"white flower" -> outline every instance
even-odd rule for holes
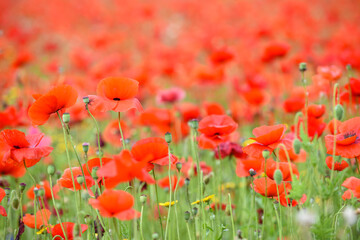
[[[296,218],[299,224],[301,225],[308,226],[312,225],[316,222],[316,218],[317,218],[316,214],[315,214],[310,211],[306,209],[301,209],[297,214]]]
[[[357,220],[357,216],[354,208],[350,206],[347,206],[343,212],[343,216],[347,224],[347,225],[351,225],[355,224]]]

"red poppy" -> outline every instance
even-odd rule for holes
[[[327,126],[331,134],[334,135],[335,131],[334,132],[335,123],[336,121],[336,132],[339,133],[339,127],[341,123],[341,121],[334,119],[330,121]]]
[[[113,217],[117,218],[121,220],[129,220],[140,217],[140,212],[138,212],[132,208],[134,204],[134,199],[132,195],[124,191],[120,190],[111,190],[107,189],[96,199],[89,199],[89,204],[94,208],[99,210],[100,214],[104,217]]]
[[[89,107],[95,111],[105,112],[106,111],[124,112],[134,108],[141,112],[143,109],[139,101],[135,96],[137,95],[138,91],[138,87],[139,83],[135,80],[129,78],[121,77],[109,77],[101,80],[97,87],[97,95],[89,95],[90,100]]]
[[[26,170],[23,163],[18,163],[11,159],[3,160],[4,159],[3,157],[4,155],[7,151],[7,144],[3,143],[5,142],[0,141],[0,175],[4,176],[6,175],[10,175],[15,178],[19,178],[23,176],[26,172]]]
[[[325,136],[325,143],[327,150],[327,154],[333,155],[334,139],[336,142],[335,155],[344,157],[345,158],[352,158],[360,156],[360,117],[355,117],[353,118],[341,123],[339,127],[339,131],[337,135],[329,135]]]
[[[152,170],[154,166],[153,164],[164,165],[169,165],[169,156],[170,158],[171,164],[177,162],[177,158],[173,155],[168,153],[168,145],[165,139],[157,137],[151,137],[140,140],[134,144],[131,150],[131,154],[136,161],[145,162],[147,163],[147,169],[148,171]]]
[[[60,222],[50,229],[48,229],[48,232],[52,234],[53,240],[61,240],[65,239],[65,238]],[[63,222],[62,225],[66,233],[67,238],[68,240],[72,240],[77,236],[74,236],[74,231],[75,223],[69,222]],[[88,228],[89,227],[85,224],[81,224],[81,230],[80,237]]]
[[[243,148],[243,151],[249,155],[257,158],[261,158],[263,150],[267,150],[271,153],[277,148],[279,144],[284,144],[287,149],[291,149],[291,141],[283,136],[286,130],[286,125],[280,124],[279,125],[269,126],[264,126],[258,127],[253,130],[253,135],[255,135],[255,138],[249,138],[257,141],[250,144]]]
[[[262,173],[263,172],[263,168],[262,168],[264,160],[263,158],[254,158],[248,157],[244,159],[238,159],[237,162],[236,171],[236,175],[239,177],[246,177],[251,176],[249,171],[251,169],[255,171],[256,176]]]
[[[285,56],[288,52],[290,48],[290,47],[287,43],[279,42],[274,42],[269,44],[265,47],[261,59],[264,62],[269,62],[277,58],[280,58]]]
[[[50,184],[47,180],[46,180],[41,183],[42,184],[37,184],[36,186],[38,189],[43,188],[44,190],[44,198],[47,199],[51,199],[52,197],[51,193]],[[27,192],[27,197],[32,200],[35,198],[34,190],[35,186],[32,186]],[[59,190],[57,187],[53,186],[53,188],[54,198],[58,198],[58,196],[57,194]]]
[[[350,199],[353,197],[358,198],[360,198],[360,179],[355,177],[349,177],[343,182],[342,186],[348,189],[349,190],[346,190],[342,196],[343,200]]]
[[[325,122],[324,123],[322,118],[317,118],[310,116],[308,116],[308,122],[307,126],[308,130],[308,136],[312,139],[316,136],[321,136],[326,127],[326,123]],[[297,124],[296,129],[297,127],[297,137],[300,138],[300,127],[302,123],[303,127],[304,128],[305,128],[303,118],[300,117]],[[292,131],[294,131],[295,126],[292,126]]]
[[[290,97],[285,100],[283,106],[285,111],[289,113],[294,113],[300,111],[305,105],[305,94],[303,89],[301,88],[295,88],[291,93]]]
[[[25,161],[27,167],[33,166],[42,158],[48,156],[52,152],[53,148],[48,146],[39,146],[40,142],[44,136],[42,133],[38,134],[34,134],[25,136],[25,134],[18,130],[9,130],[7,129],[0,132],[1,137],[0,141],[6,144],[7,151],[4,153],[3,160],[7,161],[6,160],[10,158],[14,160],[18,163]]]
[[[225,114],[225,110],[224,110],[223,106],[218,103],[214,102],[206,102],[202,104],[205,111],[206,116],[215,115],[223,115]]]
[[[51,114],[58,112],[64,111],[65,109],[70,107],[75,104],[78,96],[77,92],[74,88],[69,85],[60,85],[55,87],[45,94],[44,95],[38,94],[34,95],[36,100],[29,109],[28,113],[33,125],[42,125],[47,122]]]
[[[182,100],[186,96],[185,91],[180,88],[176,87],[168,89],[159,91],[157,94],[156,99],[158,104],[168,103],[171,104]]]
[[[47,226],[51,215],[51,212],[47,209],[42,209],[36,212],[36,229],[40,229],[43,226]],[[25,217],[24,215],[23,220],[24,224],[30,228],[35,228],[35,216],[30,214],[25,214]]]
[[[84,171],[84,175],[90,177],[92,176],[92,172],[94,168],[99,168],[102,166],[104,166],[111,161],[112,161],[112,158],[102,157],[100,163],[100,158],[94,158],[87,161],[88,162],[82,165]],[[98,182],[99,184],[103,184],[102,181],[104,179],[100,178],[99,177]]]
[[[187,123],[190,120],[195,119],[199,119],[200,117],[200,111],[199,107],[191,103],[182,103],[177,106],[178,111],[181,113],[181,114],[183,122]]]
[[[228,205],[229,204],[223,203],[211,203],[210,206],[210,208],[214,210],[217,210],[222,209],[220,210],[225,211],[227,209]],[[235,209],[236,207],[233,203],[231,206],[231,209]]]
[[[99,179],[103,177],[105,178],[105,184],[106,188],[114,188],[120,183],[124,182],[128,182],[136,178],[149,184],[154,184],[155,182],[154,180],[145,169],[148,163],[147,162],[137,161],[133,158],[129,150],[124,150],[118,155],[114,155],[113,160],[106,163],[103,167],[99,169],[97,173],[99,177]]]
[[[71,172],[70,168],[65,169],[63,174],[60,179],[57,180],[57,183],[62,187],[67,188],[73,191],[74,190],[86,189],[85,184],[85,182],[80,185],[77,180],[77,177],[82,176],[83,178],[82,172],[80,167],[72,167],[72,171],[74,179],[75,187],[73,184]],[[85,175],[85,180],[89,191],[91,191],[90,187],[94,185],[95,183],[91,176],[89,176]]]
[[[280,201],[279,201],[282,206],[287,207],[294,207],[298,205],[298,204],[302,204],[305,203],[305,202],[307,198],[306,194],[303,194],[303,195],[299,201],[293,199],[287,198],[287,194],[283,193],[284,194],[280,195]]]
[[[212,52],[211,56],[210,54],[210,59],[213,64],[216,65],[226,64],[227,63],[234,59],[234,55],[232,51],[231,51],[225,47],[218,49]]]
[[[291,187],[290,184],[286,184],[286,189],[285,189],[283,184],[277,185],[275,181],[270,178],[269,178],[261,177],[263,178],[258,178],[254,180],[252,185],[251,186],[254,190],[256,192],[264,196],[270,197],[277,197],[279,191],[279,195],[283,194],[287,189]],[[278,187],[278,192],[277,190]]]
[[[173,176],[171,176],[171,191],[174,192],[176,187],[177,189],[181,188],[184,184],[184,178],[180,177],[180,179],[175,175]],[[170,189],[170,181],[168,176],[162,179],[158,180],[158,185],[162,188],[166,189]]]
[[[344,160],[340,161],[341,162],[335,161],[337,162],[333,163],[333,158],[332,156],[328,156],[327,158],[326,156],[326,164],[330,170],[338,171],[342,171],[349,166],[348,162]],[[334,164],[334,169],[333,167]]]
[[[199,138],[199,146],[203,148],[214,148],[220,144],[220,143],[228,140],[230,134],[234,132],[239,125],[230,117],[226,115],[211,115],[202,119],[199,123],[199,127],[198,129],[201,134]]]
[[[356,96],[360,96],[360,79],[354,78],[353,77],[349,79],[349,83],[352,94]]]
[[[322,77],[331,81],[335,81],[342,77],[342,72],[341,68],[340,68],[336,66],[332,65],[330,66],[321,66],[317,67],[317,73],[319,73]]]
[[[5,218],[7,215],[6,209],[2,206],[0,204],[0,215],[4,216]],[[4,189],[2,188],[0,188],[0,203],[6,195],[6,193]]]
[[[274,174],[277,169],[281,169],[280,170],[282,173],[283,177],[283,181],[292,181],[292,175],[299,176],[299,173],[295,164],[291,163],[291,169],[292,171],[290,171],[290,167],[288,163],[286,162],[277,162],[269,158],[266,162],[266,170],[265,167],[265,161],[263,161],[263,168],[265,172],[268,177],[274,180]]]
[[[237,158],[239,158],[243,156],[244,155],[242,149],[242,147],[238,144],[233,142],[227,141],[228,142],[220,143],[219,146],[219,150],[218,149],[214,149],[215,157],[217,159],[219,159],[219,151],[220,149],[220,153],[221,159],[223,159],[228,156],[233,156]]]
[[[308,106],[308,117],[320,118],[321,117],[324,115],[326,108],[324,104],[316,105],[317,104],[312,104]]]
[[[182,165],[181,171],[184,175],[184,176],[188,178],[192,176],[197,176],[198,171],[197,170],[197,164],[192,161],[194,160],[190,157],[189,156],[188,161],[181,161]],[[200,161],[200,168],[203,174],[203,176],[206,176],[212,172],[212,168],[209,166],[208,166],[206,162],[202,161]]]

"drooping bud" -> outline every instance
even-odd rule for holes
[[[270,152],[267,150],[263,150],[262,153],[262,157],[263,155],[264,159],[268,159],[270,155]]]
[[[177,162],[176,165],[177,170],[180,172],[182,168],[182,163],[181,162]]]
[[[283,175],[281,170],[280,169],[276,169],[274,173],[274,179],[277,185],[280,185],[283,180]]]
[[[305,62],[301,62],[299,65],[299,71],[301,72],[305,72],[307,69],[307,64]]]
[[[172,136],[170,132],[166,132],[165,135],[165,140],[169,145],[172,141]]]
[[[297,138],[295,138],[293,142],[293,147],[295,154],[299,154],[301,149],[301,141]]]
[[[62,119],[65,124],[68,124],[70,121],[70,114],[69,113],[65,113],[62,115]]]
[[[82,144],[83,151],[86,155],[87,154],[89,149],[89,143],[85,142]]]
[[[342,106],[343,105],[337,104],[335,107],[335,118],[340,121],[340,119],[341,121],[344,115],[344,110]]]
[[[47,169],[47,173],[51,176],[53,176],[55,173],[55,169],[54,165],[49,165]]]
[[[147,195],[141,195],[139,199],[140,199],[140,203],[142,204],[146,203],[147,197]]]
[[[190,218],[190,212],[189,211],[185,211],[184,216],[185,221],[188,221]]]

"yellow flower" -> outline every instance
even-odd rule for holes
[[[46,226],[41,226],[40,230],[35,234],[40,235],[49,228],[50,228],[54,227],[50,225]]]
[[[236,188],[236,184],[233,182],[227,182],[229,183],[225,183],[221,185],[221,190],[223,191],[229,189],[234,189]]]
[[[170,202],[167,202],[163,203],[159,203],[159,206],[168,207],[170,206]],[[177,202],[173,201],[171,202],[171,206],[172,206],[176,203],[178,203],[178,200],[175,201]]]
[[[214,198],[215,196],[215,194],[211,195],[210,195],[206,197],[201,200],[203,202],[207,202]],[[200,202],[200,200],[198,200],[192,203],[190,204],[193,205],[201,203]]]
[[[243,142],[242,146],[245,147],[257,141],[253,140],[254,139],[247,139],[247,140]]]

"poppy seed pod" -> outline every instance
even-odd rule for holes
[[[297,138],[295,139],[294,139],[293,143],[293,147],[295,154],[299,154],[301,149],[301,143],[299,139]]]
[[[305,72],[307,69],[307,64],[305,62],[301,62],[299,65],[299,71],[301,72]]]
[[[177,162],[176,165],[177,171],[178,169],[179,173],[182,168],[182,163],[181,162]]]
[[[187,178],[185,180],[185,185],[189,186],[188,185],[190,184],[190,180],[191,179]]]
[[[12,201],[12,206],[14,210],[17,210],[19,206],[20,202],[18,197],[15,197]]]
[[[274,173],[274,179],[277,185],[280,185],[283,180],[283,175],[280,169],[276,169]]]
[[[54,165],[49,165],[47,169],[47,173],[51,176],[53,176],[55,173],[55,169]]]
[[[88,96],[84,97],[83,98],[83,102],[87,105],[89,102],[90,101]]]
[[[154,240],[159,238],[159,234],[157,233],[153,233],[152,235],[152,239],[154,239]]]
[[[172,136],[170,132],[166,132],[165,135],[165,140],[169,145],[172,141]]]
[[[147,199],[147,195],[141,195],[140,198],[140,203],[144,204],[145,203]]]
[[[77,180],[77,181],[80,185],[84,183],[84,177],[82,176],[78,176],[76,180]]]
[[[184,216],[185,221],[188,221],[190,218],[190,212],[189,211],[185,211]]]
[[[82,144],[83,151],[86,155],[88,153],[89,147],[89,143],[86,142]]]
[[[45,195],[45,189],[41,187],[40,189],[39,187],[37,194],[39,195],[37,196],[41,196],[40,197]]]
[[[195,206],[192,210],[194,216],[196,216],[198,212],[198,208],[196,207]]]
[[[189,121],[188,124],[192,129],[197,130],[199,126],[199,123],[197,119],[193,119]]]
[[[19,184],[20,192],[23,193],[23,191],[24,191],[26,187],[26,183],[21,183]]]
[[[65,113],[62,115],[62,119],[65,124],[66,124],[70,122],[70,114],[69,113]]]
[[[268,159],[270,155],[270,152],[267,150],[263,150],[262,153],[262,157],[263,155],[264,159]]]
[[[337,104],[335,107],[335,116],[336,120],[340,120],[339,121],[343,118],[344,114],[344,110],[342,106],[343,105]]]

